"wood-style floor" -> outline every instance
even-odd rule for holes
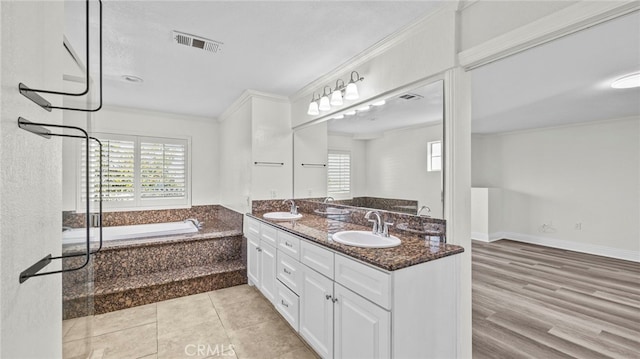
[[[636,263],[505,240],[490,243],[474,242],[472,246],[473,270],[473,359],[482,358],[640,358],[640,264]]]

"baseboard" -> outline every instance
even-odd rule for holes
[[[636,251],[619,249],[605,246],[569,241],[553,238],[544,237],[512,232],[498,232],[502,234],[501,238],[527,243],[545,246],[555,248],[596,255],[613,258],[636,262],[640,262],[640,252]]]
[[[501,239],[505,238],[505,232],[496,232],[488,234],[487,233],[479,232],[472,232],[470,237],[474,240],[485,242],[492,242]]]

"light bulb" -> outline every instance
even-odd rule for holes
[[[309,106],[307,114],[310,115],[318,115],[319,113],[318,103],[314,101],[312,101]]]
[[[614,81],[611,85],[612,88],[621,89],[640,87],[640,72],[630,74],[620,78]]]
[[[335,106],[339,106],[343,105],[343,101],[341,91],[337,89],[333,91],[331,97],[330,104]]]
[[[359,96],[357,86],[354,82],[350,82],[346,87],[345,94],[345,99],[350,100],[355,100],[359,98]]]
[[[361,107],[356,110],[359,112],[364,112],[369,110],[370,108],[371,107],[367,105],[362,107]]]
[[[344,117],[344,115],[342,114],[339,115],[335,116],[332,118],[338,120],[340,119],[343,119]]]
[[[356,114],[356,110],[351,110],[346,112],[343,114],[350,116],[354,115]]]
[[[331,108],[328,96],[325,95],[320,99],[319,108],[320,111],[327,111]]]
[[[386,104],[386,102],[384,99],[373,103],[371,104],[374,106],[381,106]]]

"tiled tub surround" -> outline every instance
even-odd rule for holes
[[[121,225],[140,224],[143,217],[155,221],[178,221],[187,218],[196,218],[205,224],[198,233],[105,242],[102,250],[93,256],[87,269],[63,274],[64,319],[93,314],[99,314],[174,298],[228,287],[246,283],[246,263],[242,258],[242,215],[219,206],[200,206],[193,211],[179,210],[179,215],[172,215],[166,211],[116,212],[105,213],[104,223]],[[82,263],[84,256],[65,260],[65,267],[72,267]],[[202,210],[206,207],[214,211]]]

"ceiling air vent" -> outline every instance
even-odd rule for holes
[[[214,53],[221,51],[223,43],[218,41],[212,40],[197,36],[177,31],[173,31],[173,38],[176,43],[179,44],[204,50]]]
[[[423,98],[424,97],[418,94],[409,93],[405,94],[398,97],[405,100],[418,100]]]

